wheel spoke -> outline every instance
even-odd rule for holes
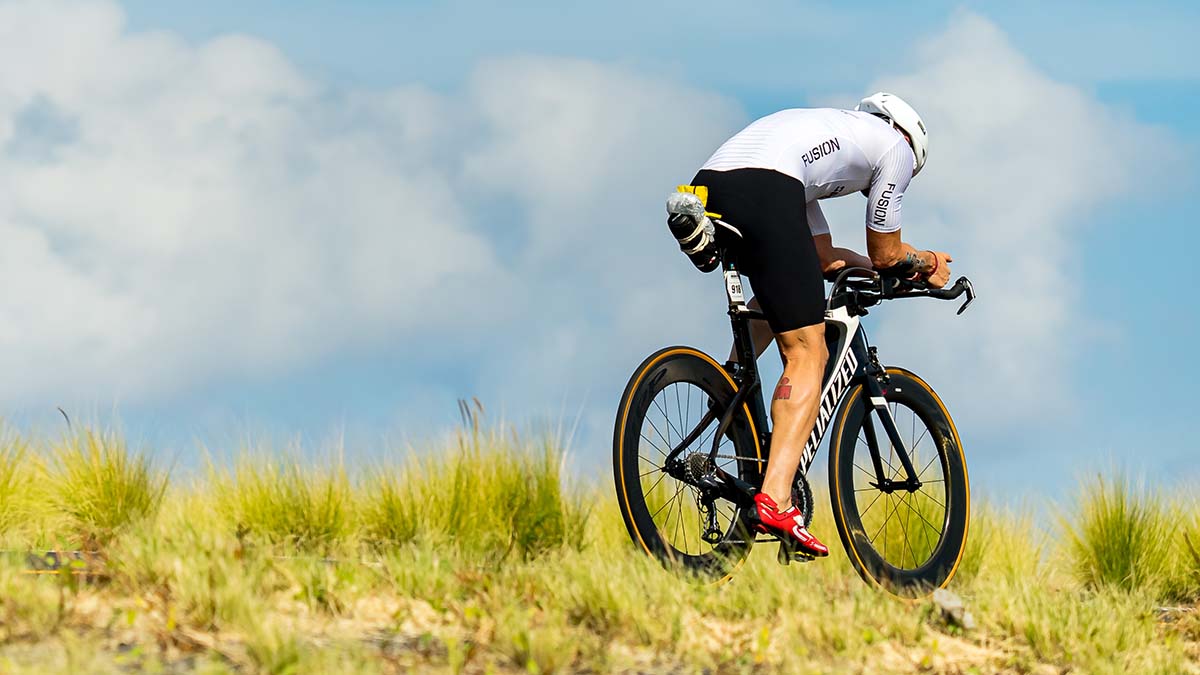
[[[653,493],[653,490],[669,475],[664,471],[655,482],[651,486],[649,489],[643,490],[643,496],[648,495]]]
[[[665,438],[662,433],[654,423],[652,419],[647,415],[644,420],[649,423],[659,437],[663,442],[668,449],[673,447],[668,438]]]
[[[860,521],[866,514],[874,505],[885,493],[879,490],[878,493],[874,499],[870,503],[865,510],[859,512]]]
[[[675,430],[678,434],[678,430],[674,429],[668,414],[656,398],[651,401],[658,409],[662,415],[668,428],[667,441],[668,446],[672,446],[670,439],[670,432]],[[680,434],[681,439],[684,437]]]
[[[888,536],[886,531],[886,527],[892,516],[895,512],[894,508],[886,517],[883,524],[880,529],[884,536],[883,543],[883,556],[886,561],[887,558]],[[894,506],[893,502],[894,498],[893,495],[889,494],[887,500],[887,504]],[[872,539],[872,544],[875,542]],[[879,532],[875,535],[878,536]]]
[[[678,540],[679,530],[682,524],[684,516],[682,506],[683,499],[677,499],[676,504],[679,516],[676,522],[675,531],[672,543],[673,547]],[[684,534],[685,546],[684,553],[687,553],[686,546],[686,536],[687,528],[683,527]]]
[[[869,479],[877,479],[877,476],[856,463],[855,462],[854,467],[866,475]]]
[[[651,439],[647,438],[644,434],[640,434],[641,438],[647,442],[647,443],[661,455],[662,455],[665,460],[669,455],[658,447]]]
[[[893,508],[890,513],[886,516],[883,523],[877,531],[875,536],[870,538],[871,543],[873,544],[875,539],[883,530],[891,519],[895,514],[897,509]],[[893,495],[888,495],[887,503],[893,503]],[[884,544],[886,549],[886,538],[885,536]]]
[[[681,432],[687,428],[681,416],[682,414],[682,405],[680,400],[678,388],[679,388],[679,383],[674,383],[672,387],[674,391],[677,404],[676,410],[677,418],[679,421],[679,427],[681,442],[686,436]]]
[[[941,536],[942,530],[928,520],[924,516],[920,511],[916,509],[912,509],[930,528],[936,531],[939,537]]]
[[[673,496],[666,501],[663,506],[660,506],[651,517],[651,521],[666,507],[673,502],[675,496],[677,496],[683,488],[683,484],[677,489]],[[668,512],[668,523],[670,513]],[[663,475],[666,476],[666,474]]]
[[[939,455],[935,453],[935,454],[918,474],[918,480],[922,474],[924,476],[924,472],[939,458]]]
[[[927,493],[922,490],[921,493],[927,498],[931,500],[939,506],[945,511],[945,505],[930,494]]]
[[[914,448],[923,440],[928,433],[929,431],[928,427],[926,427],[922,433],[921,437],[917,439],[915,443],[914,444]]]
[[[918,566],[916,559],[915,553],[912,548],[909,538],[907,524],[911,517],[912,507],[906,500],[911,494],[901,497],[899,501],[908,509],[903,518],[898,519],[904,538],[904,546],[901,551],[901,562],[903,565],[903,559],[904,547],[906,547],[913,561],[914,569]]]
[[[716,426],[714,426],[704,433],[696,445],[699,448],[703,448],[710,442],[712,437],[716,430]]]

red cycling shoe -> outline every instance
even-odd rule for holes
[[[762,532],[778,536],[798,546],[800,552],[816,557],[828,556],[828,548],[807,530],[803,523],[803,515],[795,505],[781,512],[772,498],[761,491],[754,498],[760,523],[756,527]]]

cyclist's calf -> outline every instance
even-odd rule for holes
[[[781,506],[789,502],[792,481],[800,461],[805,442],[816,420],[822,376],[828,356],[824,335],[824,324],[818,324],[775,335],[785,369],[772,397],[771,410],[774,426],[772,434],[771,453],[762,489]]]
[[[828,356],[825,337],[825,327],[823,323],[781,333],[776,336],[783,361],[786,368],[789,363],[795,361],[805,361],[814,359],[821,361],[819,365],[823,368]]]
[[[820,392],[821,379],[828,357],[823,324],[819,324],[781,333],[776,336],[784,368],[784,372],[772,400],[772,415],[776,416],[783,411],[775,409],[778,402],[784,407],[798,406],[806,410],[811,406],[815,412],[815,404]],[[776,425],[787,421],[775,419]],[[812,419],[806,423],[811,427]]]

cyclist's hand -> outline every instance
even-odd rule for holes
[[[930,251],[937,259],[937,265],[932,274],[927,277],[928,284],[936,288],[943,288],[949,281],[951,274],[949,262],[952,262],[952,258],[948,253],[942,252]]]

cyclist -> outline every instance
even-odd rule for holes
[[[829,549],[804,528],[802,513],[791,503],[791,488],[803,449],[817,417],[822,377],[828,355],[824,335],[824,274],[849,266],[900,270],[940,288],[949,281],[951,257],[947,253],[919,250],[901,240],[901,199],[911,179],[925,166],[929,134],[916,111],[896,95],[880,92],[863,99],[853,111],[834,109],[789,109],[758,119],[719,147],[684,191],[700,214],[686,235],[678,228],[679,200],[669,200],[672,230],[695,264],[706,272],[716,267],[715,246],[696,246],[706,211],[740,231],[739,262],[757,294],[750,305],[763,311],[767,326],[757,322],[752,332],[757,355],[775,338],[785,369],[772,397],[771,414],[774,423],[770,455],[761,491],[755,498],[761,529],[796,543],[802,553],[825,557]],[[861,192],[866,196],[867,257],[848,249],[835,247],[817,200]]]

